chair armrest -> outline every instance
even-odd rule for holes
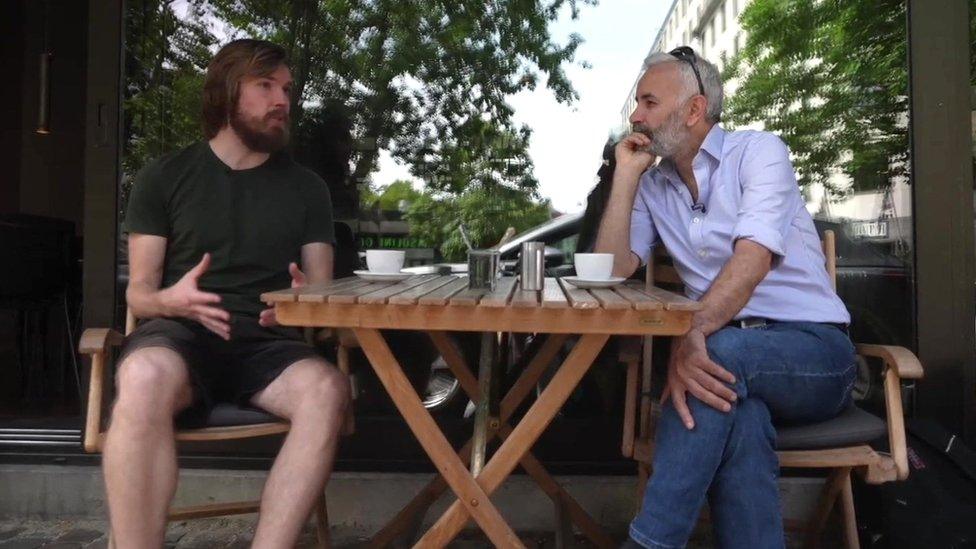
[[[859,344],[855,347],[859,355],[880,358],[887,368],[884,374],[884,388],[890,451],[895,465],[897,480],[903,480],[908,477],[909,471],[907,448],[901,393],[901,379],[917,379],[923,377],[924,372],[920,362],[912,352],[903,347],[886,345]]]
[[[111,347],[121,344],[124,338],[120,333],[114,330],[105,328],[90,328],[85,330],[80,340],[79,347],[80,353],[90,355],[101,352],[104,353]]]
[[[866,356],[874,357],[882,359],[886,366],[892,369],[899,378],[904,379],[918,379],[923,377],[924,373],[923,367],[916,356],[910,350],[899,346],[870,344],[856,344],[856,353]]]
[[[80,340],[79,347],[80,352],[91,356],[91,368],[85,430],[83,444],[85,451],[89,453],[94,453],[100,450],[101,442],[101,418],[106,361],[109,349],[113,346],[119,345],[124,339],[122,335],[115,330],[104,328],[86,329]]]

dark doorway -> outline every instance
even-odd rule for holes
[[[0,103],[4,116],[0,116],[0,165],[5,166],[0,181],[0,280],[0,444],[77,444],[77,430],[80,425],[83,379],[75,349],[81,326],[81,245],[82,241],[88,2],[70,0],[4,1],[4,15],[0,20],[6,83],[0,90]]]

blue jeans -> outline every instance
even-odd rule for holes
[[[800,423],[830,420],[848,406],[856,372],[854,347],[846,333],[833,326],[815,323],[777,323],[749,329],[727,327],[707,337],[706,344],[711,359],[735,375],[737,400],[728,414],[714,409],[689,394],[688,404],[696,423],[692,430],[686,429],[670,400],[664,407],[657,427],[653,468],[641,509],[630,526],[630,537],[642,546],[652,548],[685,547],[707,495],[718,546],[725,548],[777,548],[785,546],[777,482],[779,472],[773,423]]]

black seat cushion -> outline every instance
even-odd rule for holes
[[[887,434],[886,422],[872,414],[852,405],[839,415],[831,420],[813,424],[794,426],[777,426],[777,450],[808,450],[848,446],[870,442]]]
[[[255,408],[243,407],[234,404],[226,403],[218,403],[212,408],[204,427],[222,427],[237,426],[281,422],[280,418],[263,411]]]

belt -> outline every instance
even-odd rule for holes
[[[775,320],[757,317],[748,317],[743,319],[733,320],[726,324],[727,327],[734,327],[744,329],[756,328],[778,323],[782,323],[784,322]],[[833,327],[838,329],[845,333],[848,333],[849,324],[822,322],[820,324]]]

